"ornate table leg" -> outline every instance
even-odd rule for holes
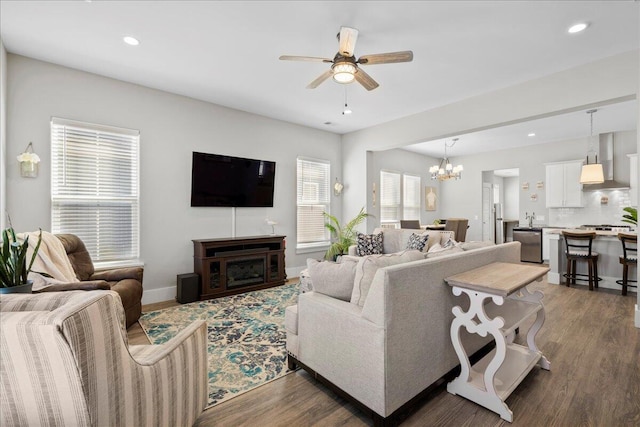
[[[545,310],[542,302],[543,296],[543,292],[537,291],[531,294],[526,287],[519,290],[518,294],[514,294],[508,297],[511,299],[520,300],[539,304],[543,307],[537,312],[535,321],[528,331],[527,336],[527,344],[529,349],[541,353],[536,344],[535,339],[538,333],[545,321]],[[543,354],[537,364],[545,370],[550,370],[550,363],[546,357]]]
[[[461,364],[461,373],[458,377],[448,384],[447,389],[450,393],[463,396],[497,413],[504,419],[511,422],[513,417],[513,413],[497,394],[494,384],[494,378],[497,371],[505,360],[506,352],[506,342],[501,330],[504,325],[504,319],[499,316],[493,319],[488,318],[484,309],[484,302],[485,298],[491,298],[496,305],[501,305],[505,302],[503,297],[469,289],[453,286],[452,290],[454,295],[459,296],[464,292],[469,296],[470,304],[469,309],[466,313],[458,306],[454,307],[452,311],[455,317],[451,326],[451,337],[454,348]],[[496,345],[494,357],[487,366],[485,372],[476,372],[471,369],[468,357],[460,340],[460,329],[464,326],[469,333],[475,333],[483,337],[489,334],[493,335]],[[478,318],[479,322],[475,322],[474,318]],[[478,386],[472,384],[473,379]]]

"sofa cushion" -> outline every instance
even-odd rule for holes
[[[307,265],[308,271],[313,287],[313,291],[346,301],[350,301],[355,277],[355,270],[358,262],[349,259],[345,259],[338,263],[327,261],[320,261],[313,259],[307,259]]]
[[[368,235],[361,233],[357,233],[357,244],[356,253],[358,256],[362,256],[378,254],[382,254],[384,249],[383,242],[383,232],[374,234]]]
[[[373,255],[364,257],[358,261],[355,271],[355,279],[353,285],[353,290],[351,296],[351,303],[356,304],[361,307],[363,306],[367,296],[376,272],[380,268],[407,262],[425,259],[424,256],[419,250],[406,250],[406,251],[380,255]]]
[[[413,249],[418,250],[422,252],[426,246],[430,235],[424,234],[420,235],[418,234],[412,233],[408,240],[406,248],[409,249]]]
[[[294,305],[286,307],[285,312],[285,330],[294,334],[298,334],[298,305]]]
[[[495,246],[495,243],[494,243],[490,241],[471,241],[467,242],[462,242],[461,241],[460,246],[464,251],[473,250],[489,246]]]

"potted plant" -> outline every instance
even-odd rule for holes
[[[39,238],[27,267],[28,235],[21,244],[17,239],[13,228],[8,228],[3,231],[2,236],[2,245],[0,248],[0,294],[7,293],[31,293],[32,281],[27,278],[37,254],[42,240],[42,231],[40,230]],[[48,277],[52,277],[45,273],[39,273]]]
[[[357,215],[345,225],[342,227],[336,217],[324,212],[323,213],[326,220],[324,225],[331,233],[333,242],[330,246],[325,255],[325,259],[330,260],[334,260],[340,255],[346,254],[350,246],[355,244],[356,240],[357,231],[355,227],[363,222],[370,215],[364,212],[364,206]]]
[[[637,227],[637,209],[632,207],[626,207],[622,210],[628,213],[623,215],[623,220],[621,221],[632,224]]]

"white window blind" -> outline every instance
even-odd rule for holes
[[[139,131],[130,130],[53,118],[51,122],[52,177],[51,192],[52,218],[52,233],[75,233],[81,238],[95,263],[135,260],[139,257]]]
[[[329,188],[330,180],[330,163],[326,161],[298,157],[297,162],[297,248],[310,248],[330,245],[330,236],[328,231],[324,226],[324,219],[323,212],[330,212],[330,193]]]
[[[399,222],[400,218],[401,196],[401,177],[399,173],[381,171],[380,176],[381,185],[380,186],[380,219],[381,223],[390,222]]]
[[[404,190],[403,195],[403,219],[408,220],[420,220],[421,194],[421,180],[420,176],[417,176],[405,174],[403,177],[403,186]]]

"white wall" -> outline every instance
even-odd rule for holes
[[[628,201],[628,191],[619,191],[620,196],[611,195],[609,205],[593,207],[580,213],[580,208],[573,209],[571,213],[579,222],[574,224],[554,223],[558,216],[549,215],[551,211],[561,211],[569,213],[569,209],[546,209],[546,201],[545,188],[540,189],[536,188],[536,182],[541,181],[545,184],[545,163],[580,159],[587,146],[586,139],[580,139],[562,141],[460,157],[455,161],[464,164],[464,179],[446,183],[446,188],[441,191],[441,212],[443,217],[460,216],[471,219],[467,240],[481,240],[482,175],[484,171],[509,168],[519,168],[519,183],[529,182],[529,189],[518,191],[519,212],[507,219],[519,219],[522,224],[526,223],[525,212],[536,212],[535,224],[544,224],[557,226],[570,225],[578,225],[593,221],[604,223],[611,223],[619,211],[625,192]],[[635,140],[625,137],[635,135],[635,131],[615,132],[616,150],[620,150],[627,163],[626,167],[628,176],[628,159],[625,154],[635,151]],[[594,196],[588,192],[584,192],[585,200],[592,200]],[[537,201],[530,200],[533,194],[537,195]],[[620,170],[625,165],[621,163]],[[619,174],[624,175],[622,170]]]
[[[618,55],[500,90],[480,95],[451,104],[348,134],[343,135],[343,163],[345,167],[345,180],[351,183],[353,191],[345,200],[343,213],[347,216],[353,215],[367,200],[371,193],[365,187],[367,183],[366,152],[372,150],[383,150],[446,137],[451,137],[475,131],[533,119],[617,102],[635,97],[638,85],[639,65],[638,50]],[[465,179],[447,183],[448,189],[444,189],[441,194],[463,194],[459,190],[466,187],[464,183],[469,176],[466,163],[455,157],[454,163],[462,163],[465,167]],[[465,209],[472,211],[476,203],[464,199]],[[475,176],[476,181],[481,186],[479,176]],[[481,193],[481,188],[473,191]],[[441,212],[445,217],[449,212]]]
[[[331,160],[331,176],[341,176],[340,136],[330,133],[287,123],[148,88],[15,55],[8,54],[8,116],[7,153],[9,160],[18,155],[30,141],[42,159],[39,178],[25,179],[19,177],[17,162],[7,162],[7,206],[16,230],[50,229],[50,163],[49,124],[51,116],[141,130],[141,258],[145,264],[143,303],[174,299],[176,275],[193,271],[193,247],[191,239],[225,237],[231,236],[232,208],[190,208],[191,152],[200,151],[276,161],[276,184],[274,208],[237,208],[236,236],[270,234],[271,228],[264,222],[267,217],[277,221],[276,232],[287,235],[286,266],[289,275],[295,275],[304,265],[307,257],[321,258],[324,253],[296,254],[296,157],[300,155]],[[334,197],[332,211],[340,216],[342,199]]]
[[[503,204],[504,210],[503,214],[505,219],[514,219],[520,217],[519,210],[519,177],[507,177],[503,179],[504,191],[504,202]]]
[[[6,177],[7,166],[6,157],[6,138],[7,116],[6,108],[7,102],[7,53],[1,39],[0,40],[0,230],[4,230],[7,226],[6,221],[6,196],[7,192]]]

